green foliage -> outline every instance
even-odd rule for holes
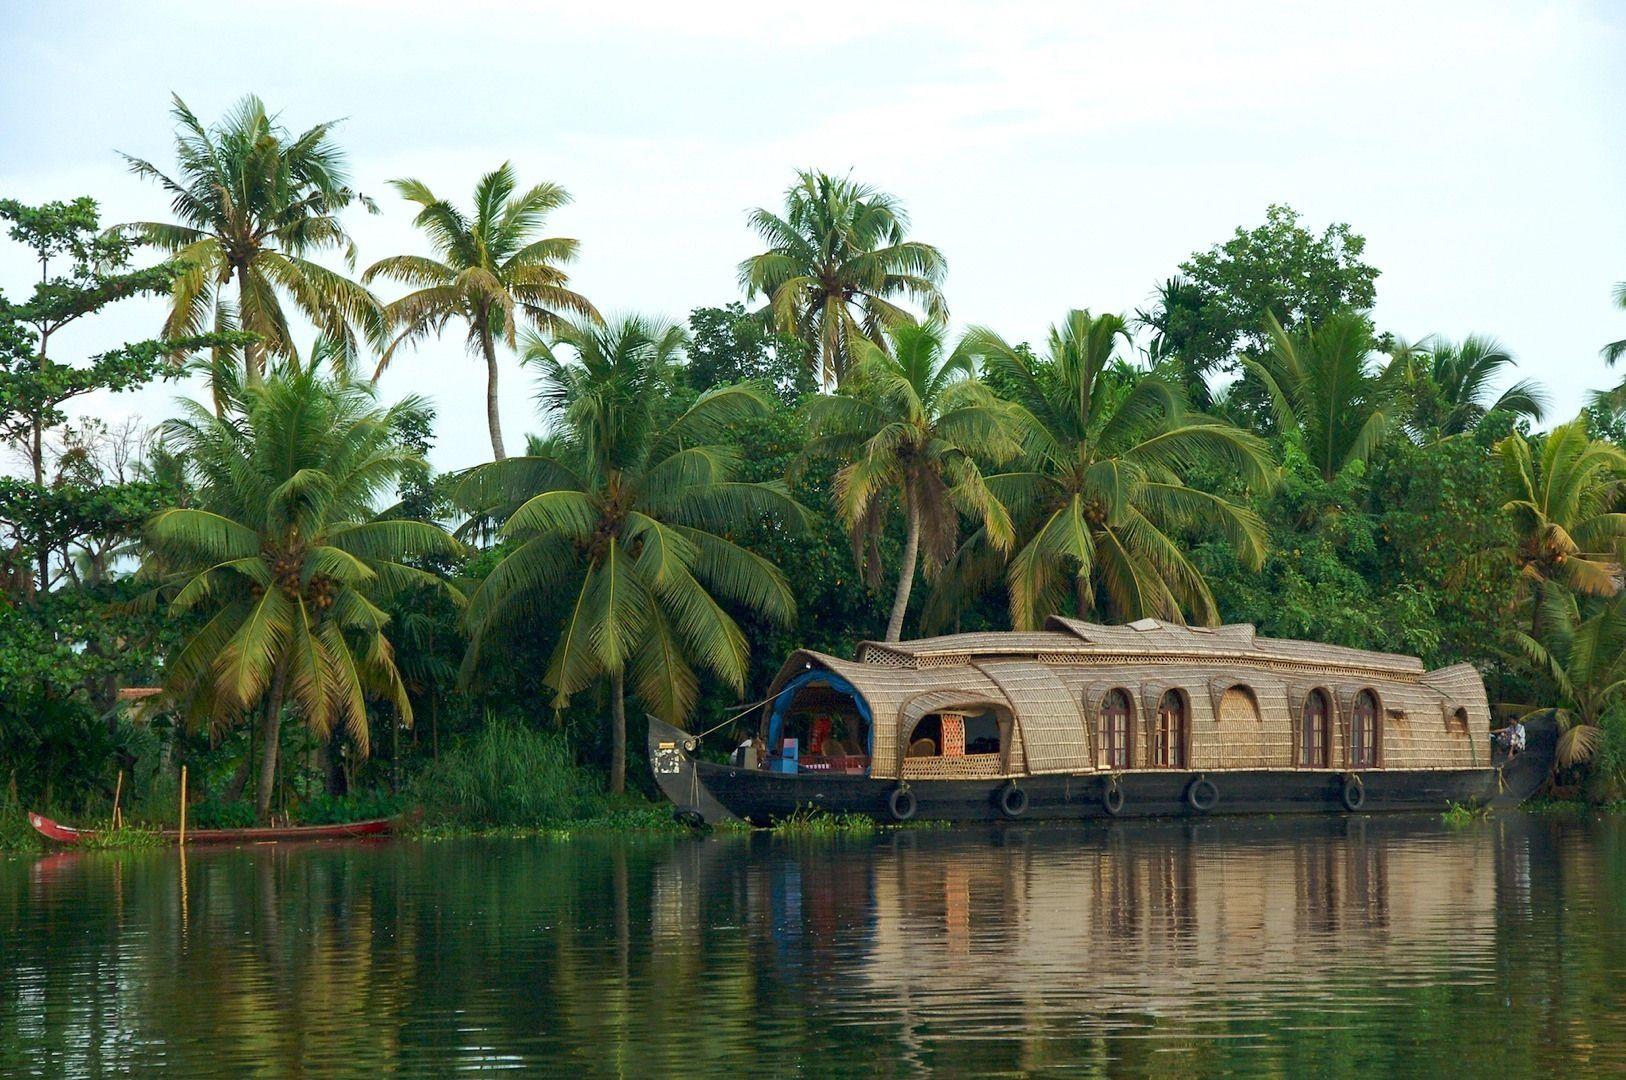
[[[769,620],[788,623],[795,608],[790,589],[776,566],[730,539],[739,523],[768,518],[795,529],[805,515],[779,482],[738,482],[740,455],[722,440],[730,425],[762,414],[770,408],[763,392],[748,385],[713,389],[675,415],[668,402],[685,337],[677,327],[630,315],[603,328],[588,322],[563,325],[551,340],[532,339],[528,360],[543,370],[542,403],[558,434],[532,454],[479,467],[461,482],[456,497],[476,520],[501,520],[505,546],[500,560],[470,596],[468,619],[472,632],[469,668],[503,635],[539,627],[554,644],[545,677],[558,708],[598,680],[610,681],[614,738],[611,789],[623,789],[624,685],[628,681],[648,711],[681,723],[697,697],[699,667],[736,692],[743,692],[749,652],[746,638],[718,599],[754,610]]]
[[[1205,375],[1232,367],[1236,353],[1258,356],[1268,347],[1267,319],[1272,318],[1289,331],[1320,323],[1342,309],[1366,310],[1374,306],[1377,269],[1363,261],[1365,239],[1344,223],[1331,224],[1319,236],[1301,226],[1298,212],[1284,205],[1268,206],[1265,223],[1252,229],[1238,228],[1231,239],[1196,254],[1179,266],[1184,277],[1172,279],[1160,289],[1158,303],[1141,321],[1151,329],[1153,359],[1174,363],[1198,401],[1203,401]]]
[[[1009,511],[990,492],[980,462],[1004,463],[1020,452],[1017,416],[976,379],[973,357],[964,349],[949,351],[940,323],[896,325],[887,332],[891,353],[863,341],[841,392],[813,398],[808,406],[811,439],[807,455],[832,457],[844,463],[835,476],[835,509],[852,536],[855,560],[875,586],[883,579],[881,543],[888,520],[899,513],[905,522],[905,541],[885,640],[899,641],[918,560],[930,580],[956,552],[961,514],[978,523],[993,549],[1008,554],[1015,539]]]
[[[874,818],[867,815],[842,813],[834,814],[808,806],[774,822],[770,830],[776,835],[784,837],[799,837],[849,835],[868,835],[874,833],[878,827]]]
[[[758,314],[766,323],[804,343],[819,366],[820,379],[832,387],[842,379],[862,340],[884,348],[883,329],[913,320],[911,315],[892,301],[904,296],[921,305],[932,319],[947,320],[947,306],[939,290],[947,262],[934,246],[906,239],[908,218],[899,201],[866,185],[815,171],[802,171],[786,193],[783,215],[759,208],[751,213],[748,223],[770,247],[739,264],[739,282],[748,299],[761,295],[768,301]]]
[[[408,808],[404,797],[381,792],[363,792],[339,796],[323,794],[304,800],[297,809],[297,822],[304,825],[339,824],[396,817]]]
[[[695,307],[689,318],[690,341],[686,374],[690,386],[697,391],[743,382],[757,382],[771,388],[784,405],[793,405],[801,396],[816,389],[817,382],[807,358],[808,347],[799,340],[773,332],[761,319],[751,316],[740,302],[731,302],[721,307]]]
[[[166,509],[149,520],[143,575],[157,583],[149,601],[163,600],[173,615],[195,614],[203,623],[167,661],[166,688],[186,717],[224,727],[263,707],[265,741],[258,812],[265,819],[277,763],[277,734],[285,702],[320,741],[338,725],[361,757],[369,751],[370,733],[365,703],[368,697],[386,699],[409,724],[412,710],[385,631],[389,616],[377,604],[402,588],[450,587],[405,559],[456,552],[460,546],[437,525],[375,516],[373,505],[417,458],[396,439],[397,416],[416,402],[381,411],[364,385],[328,381],[309,370],[273,376],[248,390],[242,418],[222,418],[186,402],[187,417],[169,423],[165,434],[197,478],[196,505]]]
[[[212,798],[190,804],[187,809],[188,828],[203,829],[240,828],[252,827],[255,823],[255,808],[252,803],[241,799],[233,800]],[[177,815],[172,808],[165,821],[173,825],[169,819]]]
[[[1462,804],[1451,802],[1441,816],[1446,824],[1454,828],[1461,828],[1489,817],[1491,812],[1489,806]]]
[[[1227,498],[1186,484],[1185,475],[1204,465],[1220,470],[1237,487],[1269,488],[1274,478],[1264,441],[1222,421],[1189,411],[1179,388],[1117,360],[1116,349],[1128,330],[1121,317],[1074,311],[1051,331],[1046,357],[1037,359],[985,329],[972,329],[964,348],[979,355],[1005,386],[1020,427],[1024,453],[1009,470],[987,477],[987,489],[1012,514],[1018,538],[1014,557],[1002,559],[996,537],[985,528],[976,531],[956,555],[927,615],[933,624],[945,624],[966,600],[987,591],[1003,575],[1009,592],[1011,624],[1020,629],[1036,628],[1051,614],[1097,615],[1123,621],[1151,616],[1212,624],[1220,616],[1208,583],[1179,542],[1181,534],[1204,527],[1226,538],[1245,567],[1256,568],[1264,557],[1264,525],[1253,512]]]
[[[559,734],[540,733],[503,718],[490,715],[479,734],[453,749],[423,771],[411,791],[430,823],[451,822],[502,827],[547,827],[567,824],[604,815],[610,806],[598,779],[575,764],[567,744]]]
[[[382,308],[367,290],[310,258],[334,250],[353,263],[355,248],[338,217],[354,201],[376,211],[370,200],[349,186],[346,157],[330,136],[336,122],[321,123],[294,137],[256,96],[248,95],[219,122],[206,127],[177,95],[173,99],[177,169],[173,178],[148,161],[125,155],[132,174],[158,183],[170,197],[177,223],[139,222],[126,227],[136,238],[171,255],[180,269],[171,286],[171,308],[164,330],[170,337],[243,331],[253,336],[241,346],[243,372],[249,385],[260,380],[268,357],[290,361],[298,359],[282,297],[287,297],[335,348],[328,354],[341,374],[349,372],[359,351],[358,331],[375,344],[383,339]],[[238,349],[224,342],[215,348],[211,366],[215,371],[228,366]],[[235,303],[225,293],[231,285],[236,287]]]
[[[1375,371],[1371,362],[1375,344],[1371,324],[1365,316],[1353,311],[1340,311],[1295,333],[1287,332],[1273,314],[1267,315],[1268,349],[1257,358],[1243,360],[1247,376],[1263,386],[1271,411],[1272,428],[1297,445],[1329,482],[1352,463],[1366,460],[1394,425],[1403,366],[1391,364]]]
[[[570,201],[568,193],[556,184],[542,183],[516,195],[517,182],[511,164],[506,163],[480,179],[475,189],[473,214],[468,216],[416,179],[400,179],[392,184],[403,197],[421,208],[414,222],[429,237],[438,258],[407,255],[385,258],[366,269],[364,282],[383,276],[415,290],[388,305],[383,314],[393,338],[382,349],[375,378],[389,363],[400,346],[438,335],[453,320],[466,325],[469,350],[483,356],[488,366],[488,422],[495,459],[506,457],[497,411],[496,340],[515,348],[522,319],[548,330],[567,314],[598,320],[597,312],[585,298],[569,289],[564,265],[574,260],[578,244],[572,239],[536,237],[549,213]]]

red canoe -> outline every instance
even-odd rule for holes
[[[374,819],[343,824],[187,830],[186,838],[187,843],[254,843],[311,840],[325,840],[384,835],[391,832],[394,824],[392,819]],[[55,842],[71,845],[96,836],[98,830],[72,828],[33,812],[28,814],[29,823],[42,835]],[[178,830],[160,830],[160,836],[170,842],[179,842]]]

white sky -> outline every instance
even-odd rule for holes
[[[899,2],[841,6],[728,3],[243,2],[110,4],[0,0],[0,194],[33,201],[93,194],[109,223],[168,215],[161,192],[128,176],[116,149],[171,166],[171,90],[211,121],[246,91],[260,94],[293,130],[337,116],[358,186],[381,201],[382,216],[350,215],[363,265],[386,254],[427,250],[386,180],[408,174],[465,203],[478,175],[511,158],[523,183],[552,179],[576,196],[548,230],[583,242],[574,282],[605,311],[640,310],[681,318],[693,307],[736,299],[735,264],[759,248],[743,220],[749,207],[777,204],[798,165],[847,172],[903,198],[919,238],[940,245],[950,263],[946,294],[956,323],[988,323],[1012,338],[1036,339],[1070,306],[1130,312],[1189,254],[1259,221],[1272,200],[1297,206],[1313,229],[1344,219],[1369,238],[1368,257],[1379,269],[1377,322],[1406,337],[1493,333],[1552,391],[1560,420],[1580,408],[1587,390],[1620,381],[1597,358],[1603,342],[1626,336],[1626,314],[1610,306],[1611,283],[1626,278],[1625,3],[1589,3],[1029,3]],[[400,358],[382,383],[386,397],[419,391],[439,406],[437,466],[469,465],[489,454],[482,407],[483,370],[455,336]],[[64,346],[92,350],[155,330],[162,307],[131,302]],[[528,377],[508,358],[504,425],[511,449],[535,428]],[[165,386],[87,403],[95,415],[163,418],[178,388]],[[19,296],[32,271],[8,241],[0,245],[0,288]]]

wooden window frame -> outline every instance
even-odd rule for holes
[[[1102,696],[1097,719],[1098,744],[1100,748],[1100,766],[1112,771],[1126,770],[1134,767],[1134,700],[1128,689],[1116,686]],[[1109,719],[1112,715],[1110,707],[1115,696],[1123,703],[1122,732],[1114,732]],[[1114,763],[1114,750],[1121,751],[1122,763]],[[1119,746],[1114,734],[1122,734],[1122,745]]]
[[[1178,688],[1170,688],[1160,696],[1155,714],[1151,719],[1151,763],[1154,768],[1183,769],[1189,768],[1190,752],[1191,709],[1189,694]],[[1172,698],[1176,702],[1177,714],[1172,733],[1166,725],[1167,712],[1165,705]]]
[[[1295,759],[1299,768],[1312,769],[1325,769],[1329,767],[1333,719],[1332,695],[1324,688],[1317,687],[1307,692],[1301,708],[1295,733]],[[1311,729],[1311,707],[1318,701],[1321,705],[1320,723]],[[1313,730],[1318,737],[1313,740],[1308,737]]]
[[[1378,694],[1368,686],[1357,693],[1351,702],[1348,750],[1348,764],[1351,769],[1374,769],[1380,767],[1381,759],[1383,703]],[[1370,740],[1364,739],[1361,730],[1363,701],[1370,701]],[[1356,753],[1358,745],[1364,750],[1359,759]]]

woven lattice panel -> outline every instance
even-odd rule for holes
[[[915,757],[905,758],[902,765],[901,778],[915,780],[931,780],[995,779],[1002,775],[1000,754],[979,754],[957,757]]]

